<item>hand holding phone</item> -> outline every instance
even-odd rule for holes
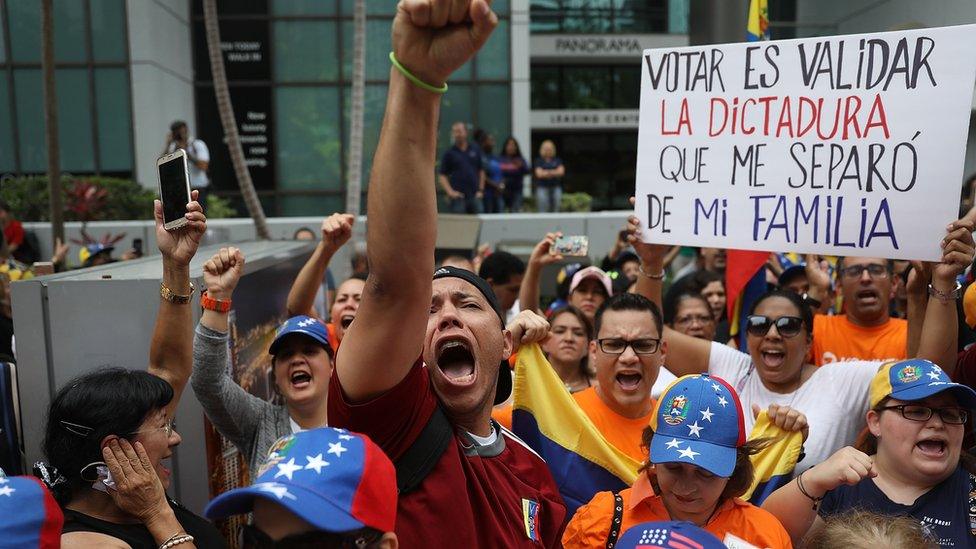
[[[157,159],[158,185],[159,196],[163,207],[164,228],[169,231],[177,229],[186,225],[188,221],[185,216],[187,212],[187,205],[191,200],[190,189],[185,150],[178,149],[172,153],[167,154]]]
[[[575,236],[558,236],[550,249],[550,255],[577,256],[588,256],[588,237],[584,235],[579,235]]]

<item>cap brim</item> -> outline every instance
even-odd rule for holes
[[[685,463],[697,466],[723,478],[731,477],[735,467],[737,452],[737,448],[724,446],[699,440],[655,434],[651,441],[650,452],[650,461],[655,464],[666,463]],[[678,450],[690,448],[694,455],[690,457],[682,457]],[[666,445],[672,440],[676,440],[681,443],[679,448],[670,448]]]
[[[494,400],[494,405],[498,405],[506,402],[511,395],[513,386],[512,376],[512,372],[507,361],[501,361],[499,368],[498,376]]]
[[[943,392],[950,391],[957,399],[960,406],[972,410],[976,410],[976,391],[969,387],[958,383],[934,382],[928,384],[908,388],[898,391],[893,391],[889,397],[904,401],[915,401],[924,399]]]
[[[224,493],[213,499],[204,510],[204,516],[211,520],[252,512],[254,504],[254,499],[258,497],[277,503],[320,530],[336,533],[358,530],[367,525],[353,518],[349,513],[321,495],[302,486],[286,482],[275,482],[285,487],[294,499],[285,496],[280,498],[271,493],[260,490],[252,486],[235,489]]]
[[[324,340],[321,336],[312,332],[301,329],[295,329],[284,333],[277,337],[272,343],[269,348],[269,354],[275,355],[280,344],[287,336],[294,334],[300,334],[311,338],[328,349],[331,353],[331,347],[327,339]]]

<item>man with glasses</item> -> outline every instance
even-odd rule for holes
[[[590,342],[590,363],[595,369],[598,383],[594,387],[572,394],[577,402],[598,429],[610,443],[634,459],[642,462],[646,460],[646,451],[641,448],[641,436],[644,428],[649,424],[654,405],[651,392],[665,358],[666,346],[661,340],[663,325],[662,315],[656,305],[641,295],[626,293],[610,297],[595,314],[596,339]]]
[[[812,353],[814,362],[817,366],[836,361],[863,360],[899,360],[907,358],[908,321],[890,317],[890,301],[893,296],[892,274],[890,261],[882,258],[860,258],[848,257],[838,261],[838,274],[844,306],[844,314],[831,316],[818,314],[814,320]],[[810,286],[808,297],[816,301],[821,301],[826,298],[830,281],[825,270],[807,269]]]

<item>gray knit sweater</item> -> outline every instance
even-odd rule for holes
[[[291,426],[287,410],[284,406],[272,404],[245,391],[230,376],[227,370],[228,334],[197,324],[194,340],[193,372],[190,381],[193,391],[204,409],[207,416],[218,432],[234,444],[247,460],[252,479],[256,477],[258,469],[265,459],[269,449],[278,438],[291,434]]]

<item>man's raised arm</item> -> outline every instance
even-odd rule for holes
[[[498,21],[485,0],[400,0],[392,31],[393,54],[403,69],[391,68],[387,105],[369,183],[367,245],[370,272],[356,318],[340,347],[336,367],[345,395],[353,401],[363,401],[391,389],[404,378],[422,351],[430,303],[437,216],[433,181],[436,140],[441,94],[426,88],[442,88],[451,73],[471,58],[488,38]],[[420,82],[412,82],[403,72],[409,73]]]

